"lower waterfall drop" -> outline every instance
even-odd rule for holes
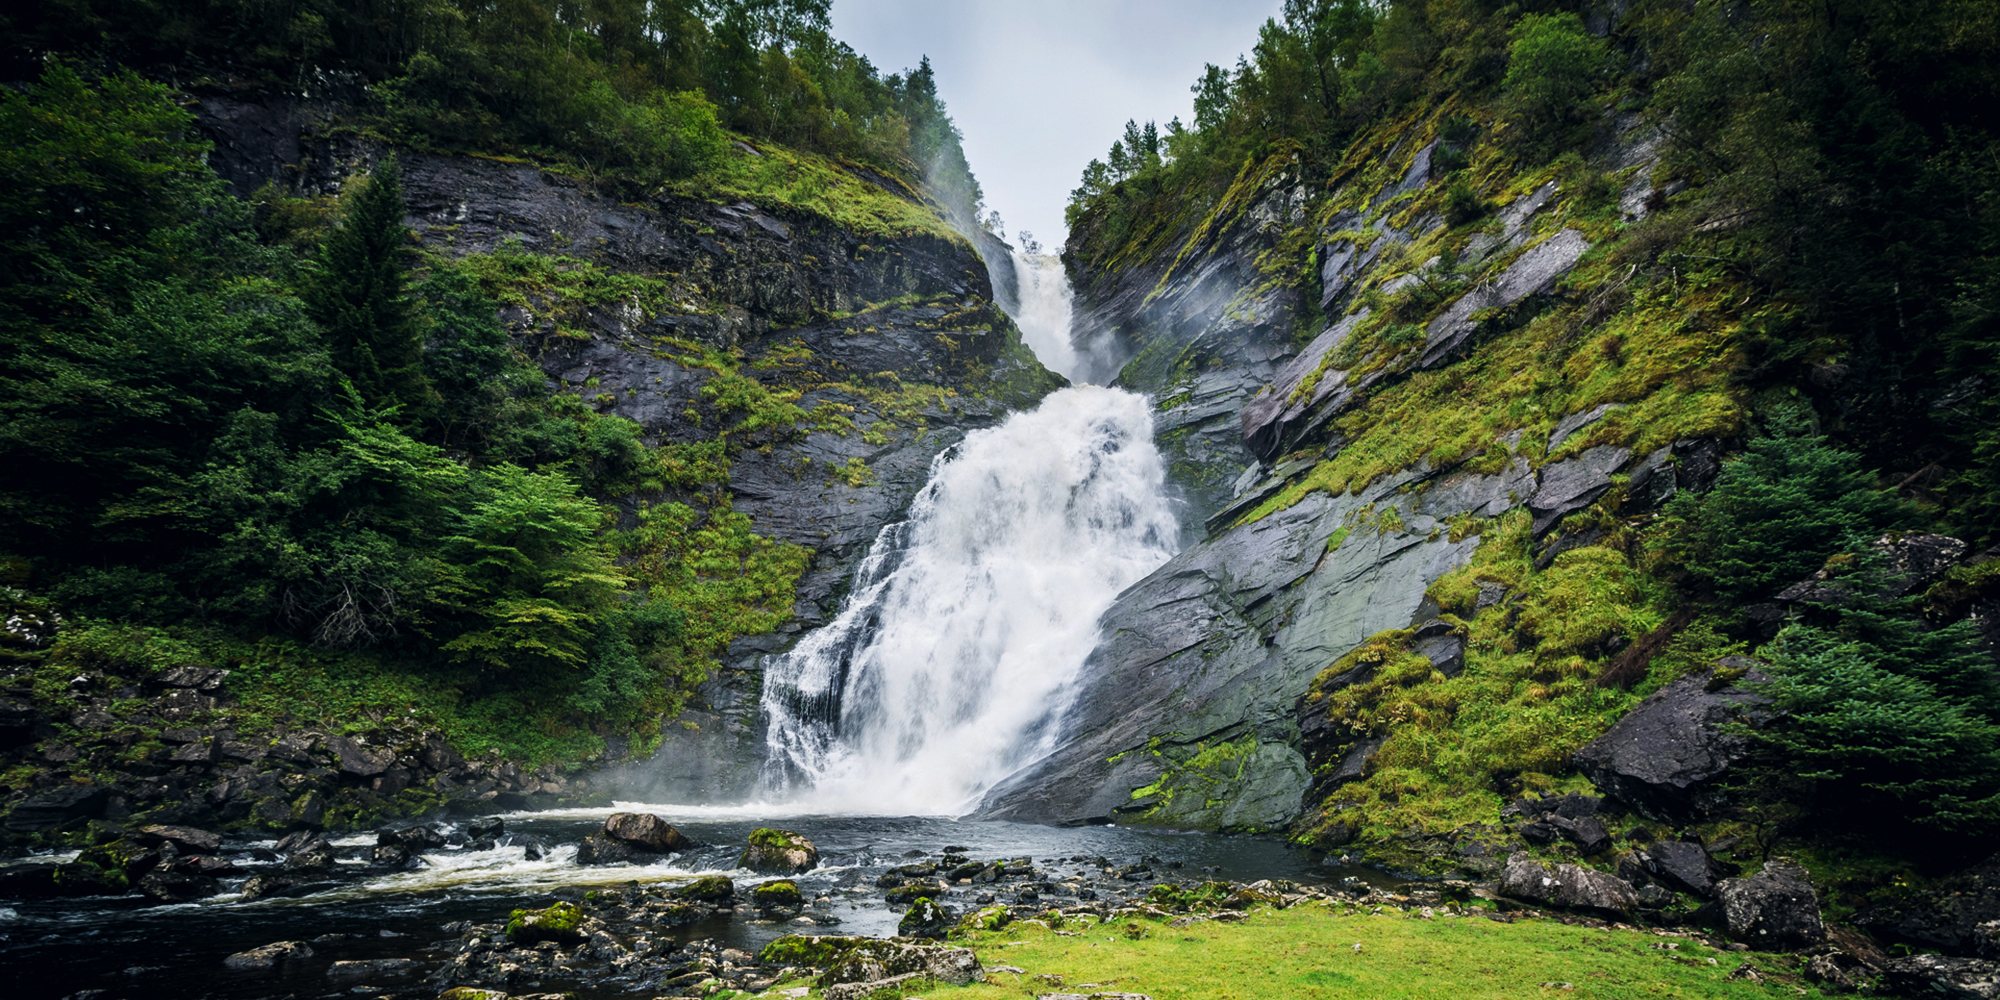
[[[1073,678],[1096,643],[1098,619],[1119,593],[1172,556],[1178,529],[1165,492],[1164,464],[1153,442],[1151,405],[1144,397],[1116,389],[1086,386],[1060,390],[994,428],[978,430],[938,458],[906,521],[884,527],[855,577],[839,616],[767,664],[762,700],[768,728],[767,791],[796,797],[808,809],[877,815],[958,815],[996,781],[1052,750]]]

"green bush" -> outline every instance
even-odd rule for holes
[[[1753,440],[1741,457],[1724,465],[1713,489],[1704,494],[1682,491],[1667,506],[1661,551],[1705,584],[1725,603],[1768,601],[1778,591],[1820,569],[1828,557],[1866,544],[1882,531],[1902,525],[1911,515],[1895,497],[1874,488],[1872,475],[1862,468],[1859,456],[1836,447],[1820,436],[1796,430]]]
[[[1608,63],[1604,41],[1591,36],[1575,13],[1553,14],[1526,14],[1512,29],[1508,68],[1503,83],[1506,107],[1528,137],[1546,138],[1583,118],[1586,100],[1594,91]]]

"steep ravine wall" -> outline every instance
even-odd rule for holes
[[[1468,449],[1420,412],[1368,417],[1372,390],[1420,379],[1472,379],[1554,292],[1600,236],[1647,213],[1653,139],[1630,122],[1610,121],[1591,168],[1621,185],[1613,204],[1595,204],[1587,226],[1571,221],[1584,210],[1551,171],[1482,171],[1502,196],[1478,226],[1448,227],[1437,207],[1442,181],[1430,168],[1440,118],[1422,111],[1359,140],[1330,183],[1309,183],[1288,152],[1247,168],[1229,193],[1152,255],[1093,268],[1106,255],[1087,218],[1066,252],[1077,290],[1078,338],[1115,338],[1130,358],[1116,384],[1152,394],[1192,545],[1117,601],[1079,683],[1062,748],[995,790],[982,816],[1059,823],[1106,822],[1231,831],[1283,831],[1339,781],[1357,777],[1380,738],[1326,739],[1324,713],[1303,703],[1314,678],[1378,632],[1407,629],[1440,637],[1438,661],[1448,673],[1464,660],[1463,627],[1442,619],[1426,589],[1474,556],[1481,524],[1527,506],[1538,538],[1559,543],[1556,522],[1606,496],[1616,480],[1634,508],[1672,494],[1675,478],[1713,471],[1714,442],[1673,436],[1686,419],[1616,420],[1619,409],[1665,391],[1662,382],[1618,389],[1616,402],[1572,406],[1579,393],[1549,392],[1513,417],[1486,418],[1485,438]],[[1447,301],[1412,301],[1419,277],[1436,278],[1434,248],[1450,250],[1462,264]],[[1338,428],[1348,413],[1404,442],[1399,462],[1370,437],[1367,456]],[[1384,326],[1383,309],[1423,322]]]
[[[588,261],[614,274],[643,276],[668,289],[665,301],[576,301],[553,291],[506,307],[501,318],[548,375],[551,390],[575,392],[598,410],[635,420],[651,445],[711,440],[734,422],[701,392],[716,375],[667,341],[742,354],[740,370],[775,388],[804,390],[798,407],[830,406],[848,419],[842,427],[801,426],[730,435],[727,503],[765,536],[811,549],[811,562],[799,581],[792,619],[775,632],[735,640],[687,710],[663,724],[660,751],[613,777],[628,787],[681,802],[747,795],[764,754],[758,703],[762,661],[835,613],[855,565],[882,526],[902,516],[939,452],[1064,383],[1037,363],[999,303],[1011,297],[1012,265],[1004,244],[978,233],[993,270],[965,237],[854,231],[819,215],[746,201],[720,203],[666,194],[616,195],[528,162],[400,149],[409,224],[426,250],[458,257],[504,250]],[[199,108],[201,129],[218,147],[210,162],[243,195],[269,180],[296,196],[325,196],[392,148],[327,126],[350,96],[331,85],[315,97],[206,95]],[[634,496],[618,501],[627,511],[673,496]],[[850,168],[862,181],[891,190],[864,168]],[[733,156],[759,155],[739,143]]]

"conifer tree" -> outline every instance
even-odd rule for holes
[[[415,418],[431,397],[422,369],[422,326],[407,288],[408,229],[404,226],[399,169],[392,158],[377,166],[339,227],[327,237],[303,296],[313,318],[322,326],[334,364],[372,406],[402,405],[404,418]]]

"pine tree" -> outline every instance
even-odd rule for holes
[[[327,239],[319,255],[316,268],[303,291],[308,310],[323,329],[334,364],[372,406],[402,405],[405,419],[415,418],[431,398],[422,367],[422,327],[407,288],[408,229],[404,226],[399,170],[393,158],[377,166],[339,227]]]

